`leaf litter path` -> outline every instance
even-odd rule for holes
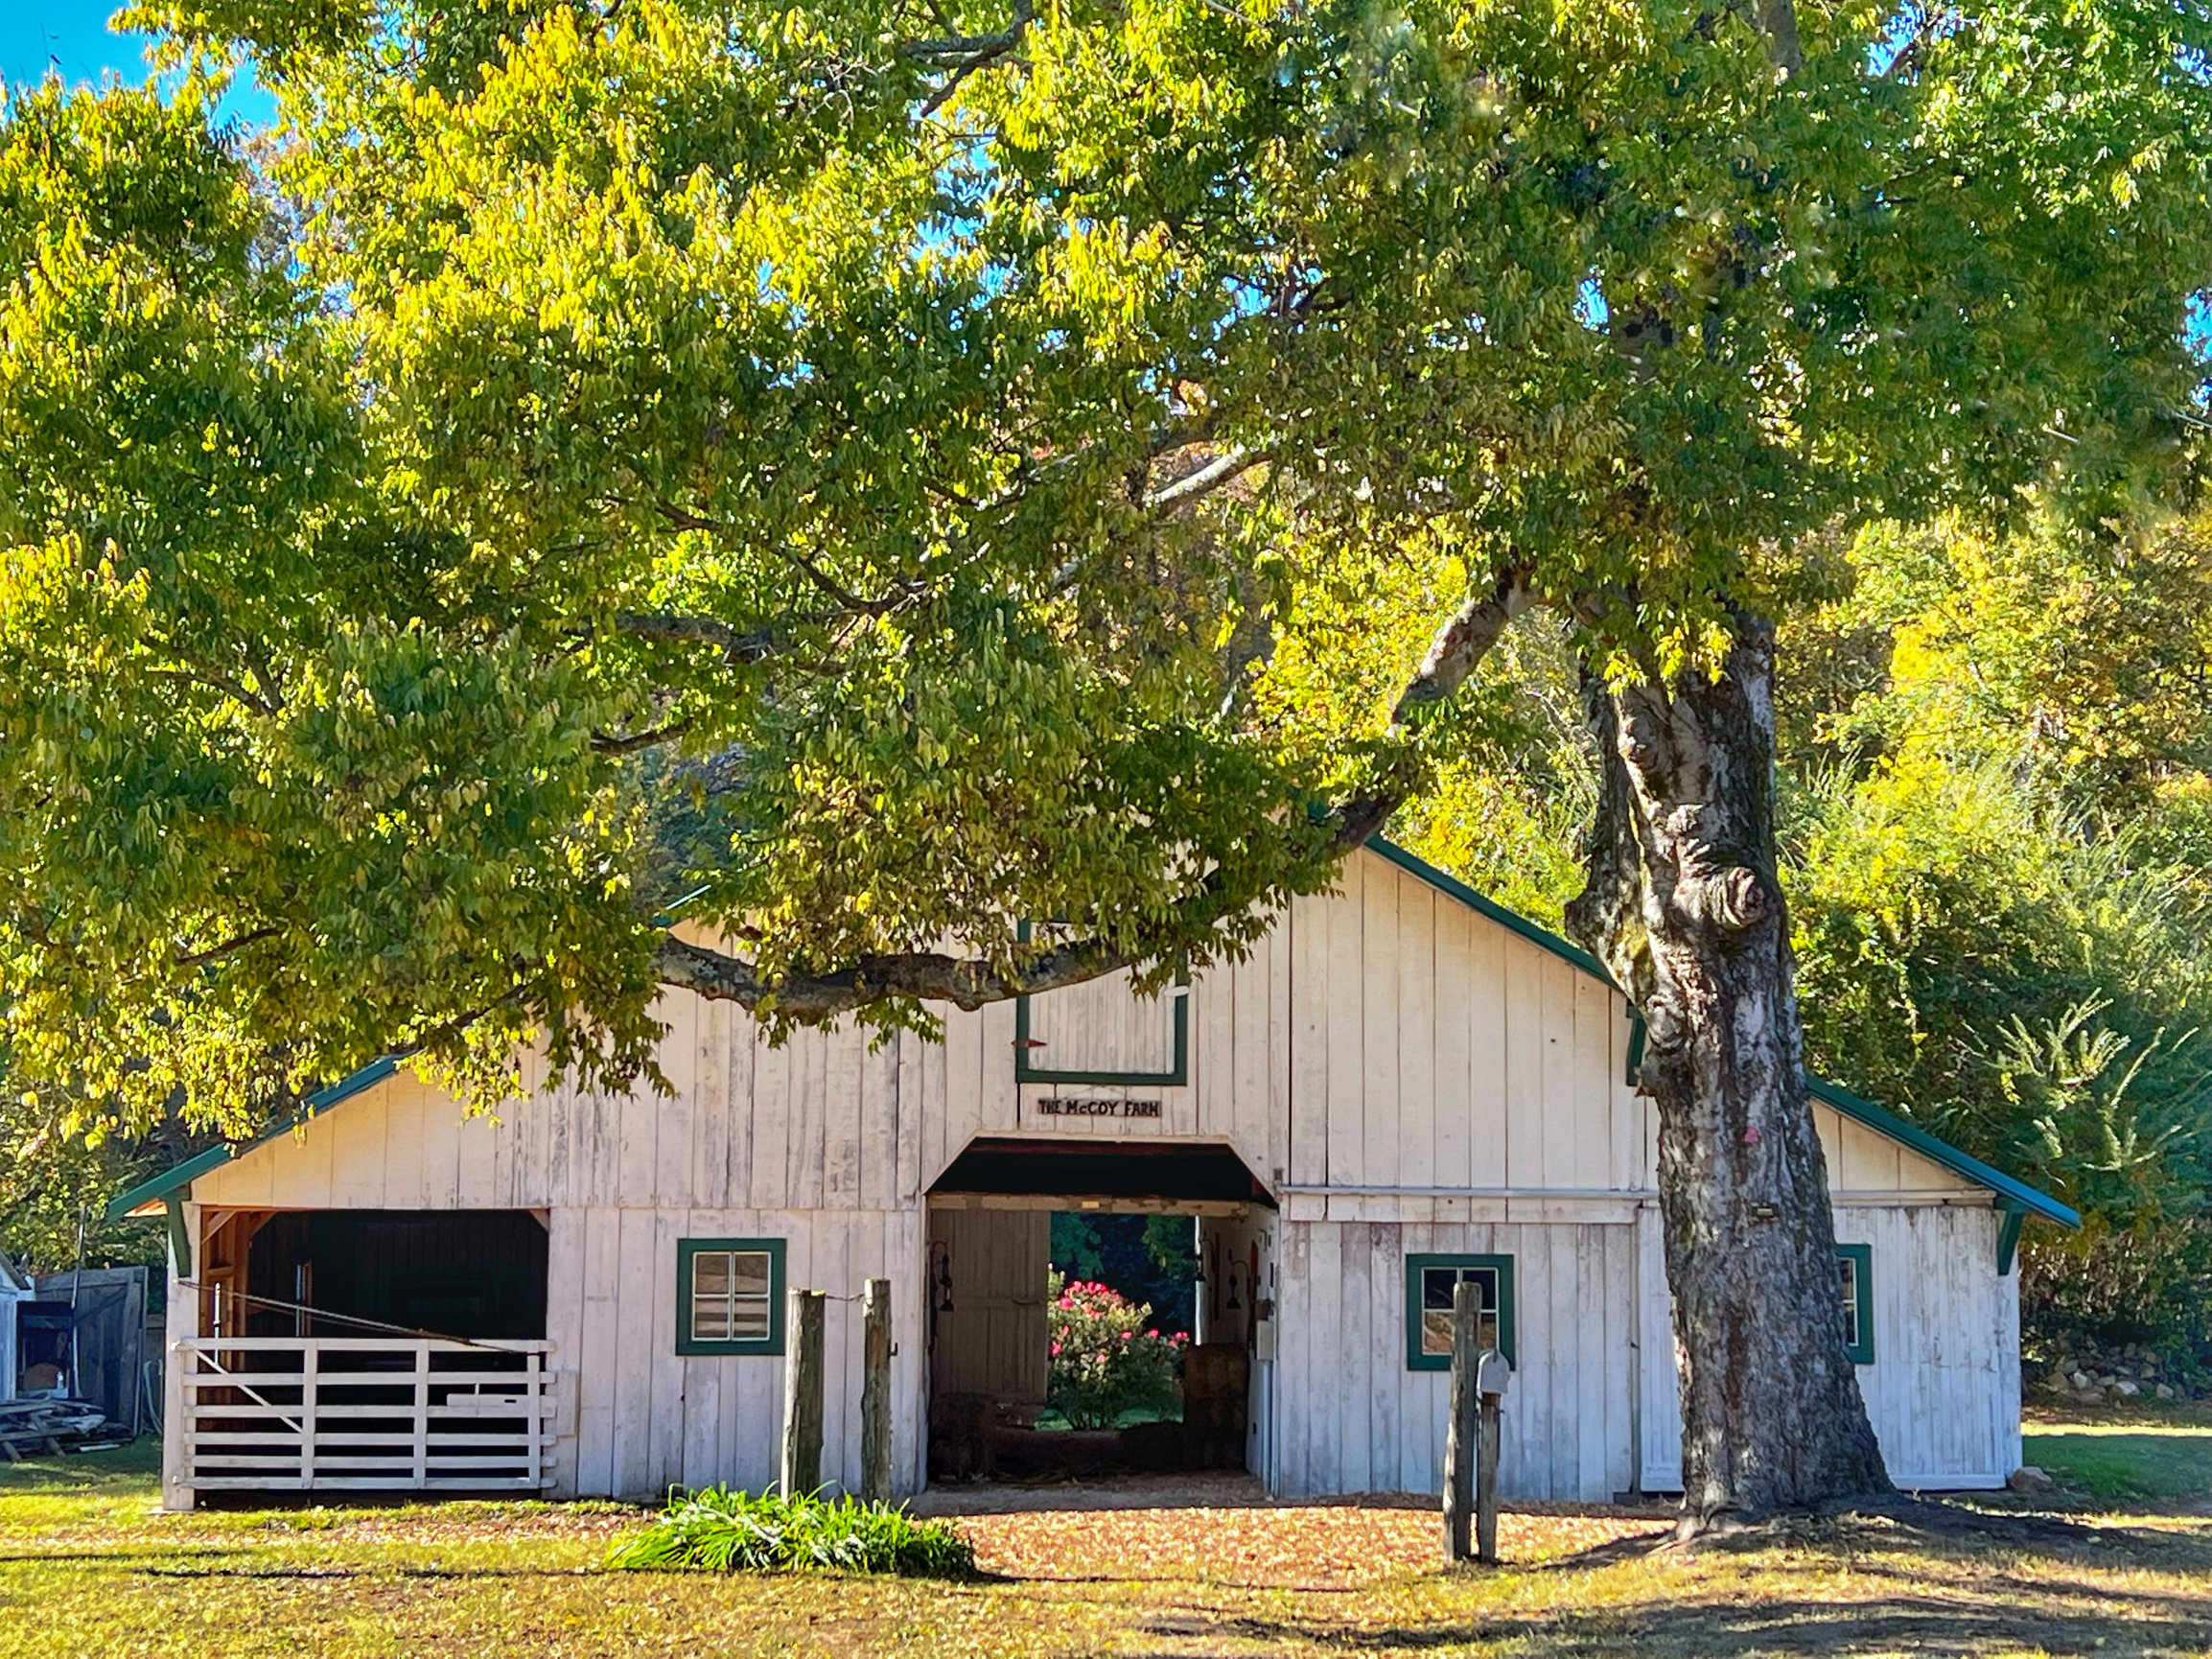
[[[1176,1580],[1215,1582],[1255,1589],[1333,1591],[1354,1589],[1436,1570],[1440,1566],[1441,1520],[1434,1507],[1388,1505],[1058,1508],[959,1518],[956,1523],[976,1546],[980,1569],[1015,1579],[1076,1581]],[[1501,1554],[1516,1563],[1549,1561],[1630,1540],[1664,1538],[1670,1524],[1665,1516],[1563,1516],[1510,1514],[1501,1517]]]

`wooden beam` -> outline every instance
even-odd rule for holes
[[[786,1380],[780,1488],[785,1497],[812,1496],[821,1488],[825,1410],[825,1364],[826,1298],[822,1291],[795,1287],[789,1291],[786,1322]]]
[[[2001,1279],[2012,1272],[2018,1243],[2027,1213],[2020,1208],[2004,1209],[1997,1249],[1997,1274]]]
[[[933,1193],[927,1196],[929,1208],[935,1211],[985,1210],[1014,1211],[1081,1212],[1113,1214],[1162,1214],[1244,1219],[1251,1212],[1251,1203],[1239,1201],[1165,1199],[1089,1194],[1006,1194]]]

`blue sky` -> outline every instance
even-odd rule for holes
[[[37,82],[55,67],[70,84],[96,84],[110,71],[130,82],[142,82],[151,70],[143,56],[146,36],[112,33],[106,25],[121,0],[0,0],[0,77],[12,83]],[[268,96],[249,83],[234,87],[225,110],[251,123],[268,120],[270,110]]]

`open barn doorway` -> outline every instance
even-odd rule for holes
[[[171,1305],[174,1483],[193,1495],[316,1491],[531,1492],[547,1484],[553,1424],[547,1333],[549,1248],[544,1218],[533,1210],[220,1210],[201,1214],[191,1297]]]
[[[1275,1212],[1267,1190],[1230,1148],[1221,1143],[982,1139],[970,1145],[930,1190],[926,1295],[930,1339],[929,1470],[933,1482],[1219,1470],[1268,1474],[1273,1353],[1272,1249]],[[1082,1244],[1130,1229],[1129,1222],[1084,1227],[1103,1218],[1133,1218],[1158,1247],[1180,1235],[1190,1269],[1178,1301],[1172,1274],[1148,1276],[1126,1297],[1106,1273],[1106,1294],[1083,1290],[1097,1263]],[[1155,1305],[1138,1318],[1137,1297]]]

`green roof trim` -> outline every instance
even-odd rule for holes
[[[1998,1207],[2010,1213],[2034,1214],[2072,1229],[2082,1225],[2078,1212],[2050,1196],[1977,1159],[1891,1111],[1808,1072],[1805,1080],[1812,1095],[1876,1132],[1898,1141],[1996,1195]],[[1597,958],[1560,936],[1485,898],[1463,881],[1379,835],[1365,843],[1376,853],[1490,920],[1618,990]],[[1632,1008],[1631,1067],[1641,1061],[1645,1030],[1641,1015]]]
[[[407,1055],[397,1053],[384,1056],[339,1081],[305,1098],[300,1110],[247,1140],[218,1145],[181,1162],[115,1197],[106,1207],[105,1218],[110,1221],[119,1220],[148,1202],[165,1201],[183,1193],[199,1178],[393,1075]]]
[[[2075,1209],[1976,1158],[1883,1108],[1837,1085],[1806,1073],[1806,1082],[1813,1096],[1847,1115],[1996,1194],[2002,1210],[2039,1216],[2070,1229],[2080,1227],[2082,1218]]]

